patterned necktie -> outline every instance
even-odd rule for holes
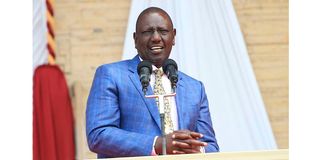
[[[171,108],[170,104],[169,99],[170,98],[166,97],[164,99],[164,104],[165,120],[164,118],[165,133],[168,134],[172,132],[173,132],[173,123],[171,117]],[[162,95],[166,94],[162,84],[162,77],[163,73],[162,69],[158,69],[154,71],[155,75],[154,93],[155,94]],[[158,98],[156,98],[157,105],[158,103]]]

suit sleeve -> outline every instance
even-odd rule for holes
[[[106,66],[102,66],[97,69],[88,99],[87,103],[86,116],[86,129],[88,145],[91,151],[97,153],[107,155],[108,157],[112,157],[139,156],[148,156],[152,152],[154,136],[141,134],[124,130],[120,128],[120,115],[119,100],[117,86],[113,77],[111,76],[119,74],[115,69]]]
[[[211,152],[217,152],[219,151],[219,147],[217,143],[217,141],[215,137],[215,133],[213,129],[212,124],[211,118],[209,110],[207,97],[205,91],[203,84],[200,81],[201,87],[201,98],[199,106],[199,118],[197,122],[196,129],[196,131],[203,134],[205,136],[200,140],[208,143],[208,146],[205,147],[205,151],[206,153]]]

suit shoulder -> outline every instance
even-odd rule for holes
[[[179,77],[180,75],[182,79],[186,82],[194,84],[202,84],[202,82],[184,73],[180,71],[179,72]]]
[[[129,60],[121,60],[123,61],[119,61],[111,63],[103,64],[97,67],[99,68],[95,69],[98,71],[98,70],[107,71],[111,70],[115,72],[120,72],[128,69],[129,64]]]

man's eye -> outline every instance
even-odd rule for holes
[[[143,31],[142,34],[152,34],[153,31],[149,30],[147,31]]]
[[[164,34],[168,34],[169,31],[167,30],[160,30],[160,33],[166,35]]]

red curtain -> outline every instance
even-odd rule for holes
[[[58,66],[48,65],[42,65],[35,70],[33,80],[33,160],[71,160],[75,159],[74,131],[73,122],[73,116],[71,103],[66,82],[63,73]]]

